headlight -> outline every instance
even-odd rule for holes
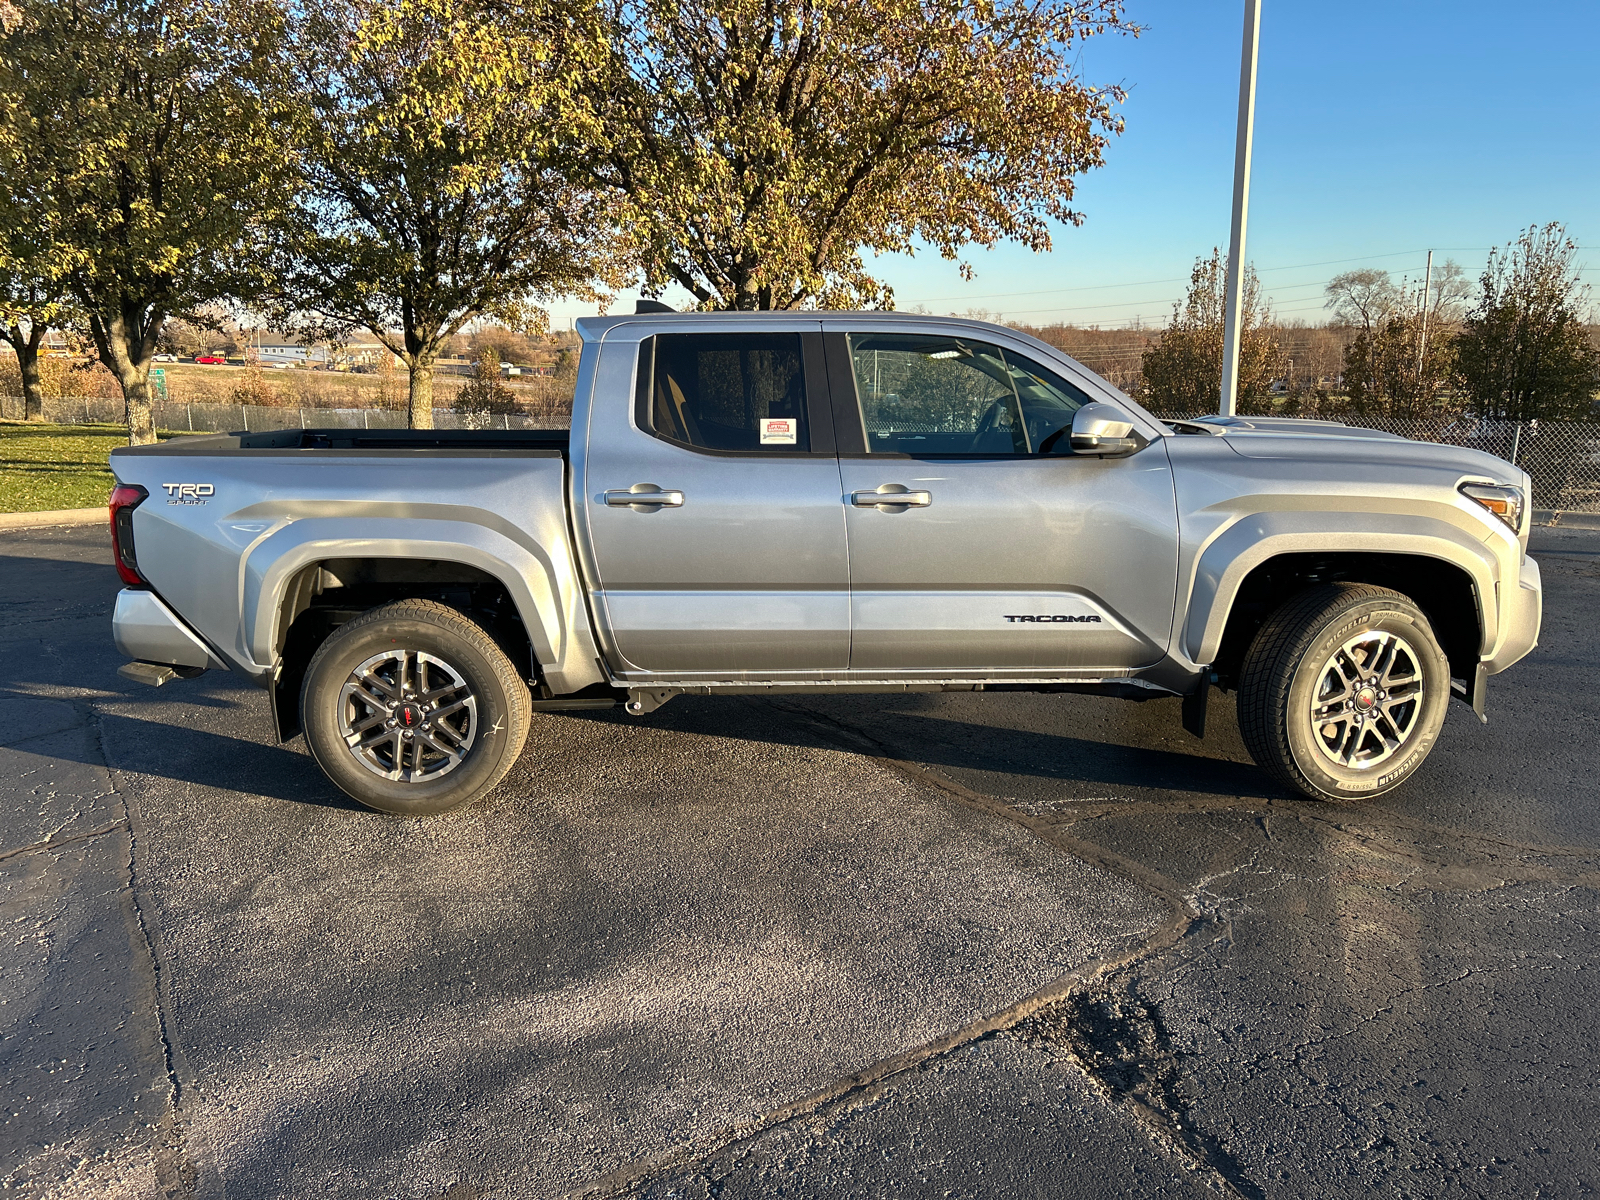
[[[1470,482],[1460,485],[1460,492],[1495,514],[1515,532],[1520,532],[1525,508],[1525,497],[1521,488],[1515,486]]]

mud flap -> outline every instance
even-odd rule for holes
[[[1451,687],[1453,694],[1469,704],[1482,724],[1487,724],[1486,703],[1487,669],[1481,662],[1476,665],[1473,678],[1470,682],[1459,682],[1452,680]]]
[[[1210,672],[1205,672],[1194,689],[1183,697],[1182,708],[1182,724],[1184,729],[1200,740],[1204,738],[1211,679]]]
[[[270,688],[275,735],[280,744],[285,743],[302,732],[299,698],[300,685],[303,681],[303,671],[289,673],[286,677],[280,660]]]

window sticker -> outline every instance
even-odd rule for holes
[[[772,444],[797,445],[798,421],[793,418],[768,418],[761,421],[760,443],[764,445]]]

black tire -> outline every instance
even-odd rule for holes
[[[394,815],[423,816],[451,810],[483,796],[507,774],[523,747],[530,721],[530,693],[508,657],[481,627],[455,609],[432,601],[404,600],[371,610],[339,627],[317,650],[307,669],[301,694],[301,715],[307,743],[318,765],[340,790],[366,807]],[[357,682],[355,671],[373,663]]]
[[[1338,583],[1314,588],[1290,600],[1264,622],[1246,656],[1238,693],[1238,721],[1245,746],[1257,764],[1284,785],[1314,799],[1364,799],[1382,795],[1401,785],[1427,759],[1444,721],[1450,690],[1449,664],[1424,614],[1402,594],[1372,585]]]

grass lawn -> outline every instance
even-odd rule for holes
[[[46,425],[0,421],[0,512],[24,512],[105,506],[114,481],[107,465],[112,449],[127,444],[127,428],[113,425]],[[163,440],[174,434],[160,433]]]

